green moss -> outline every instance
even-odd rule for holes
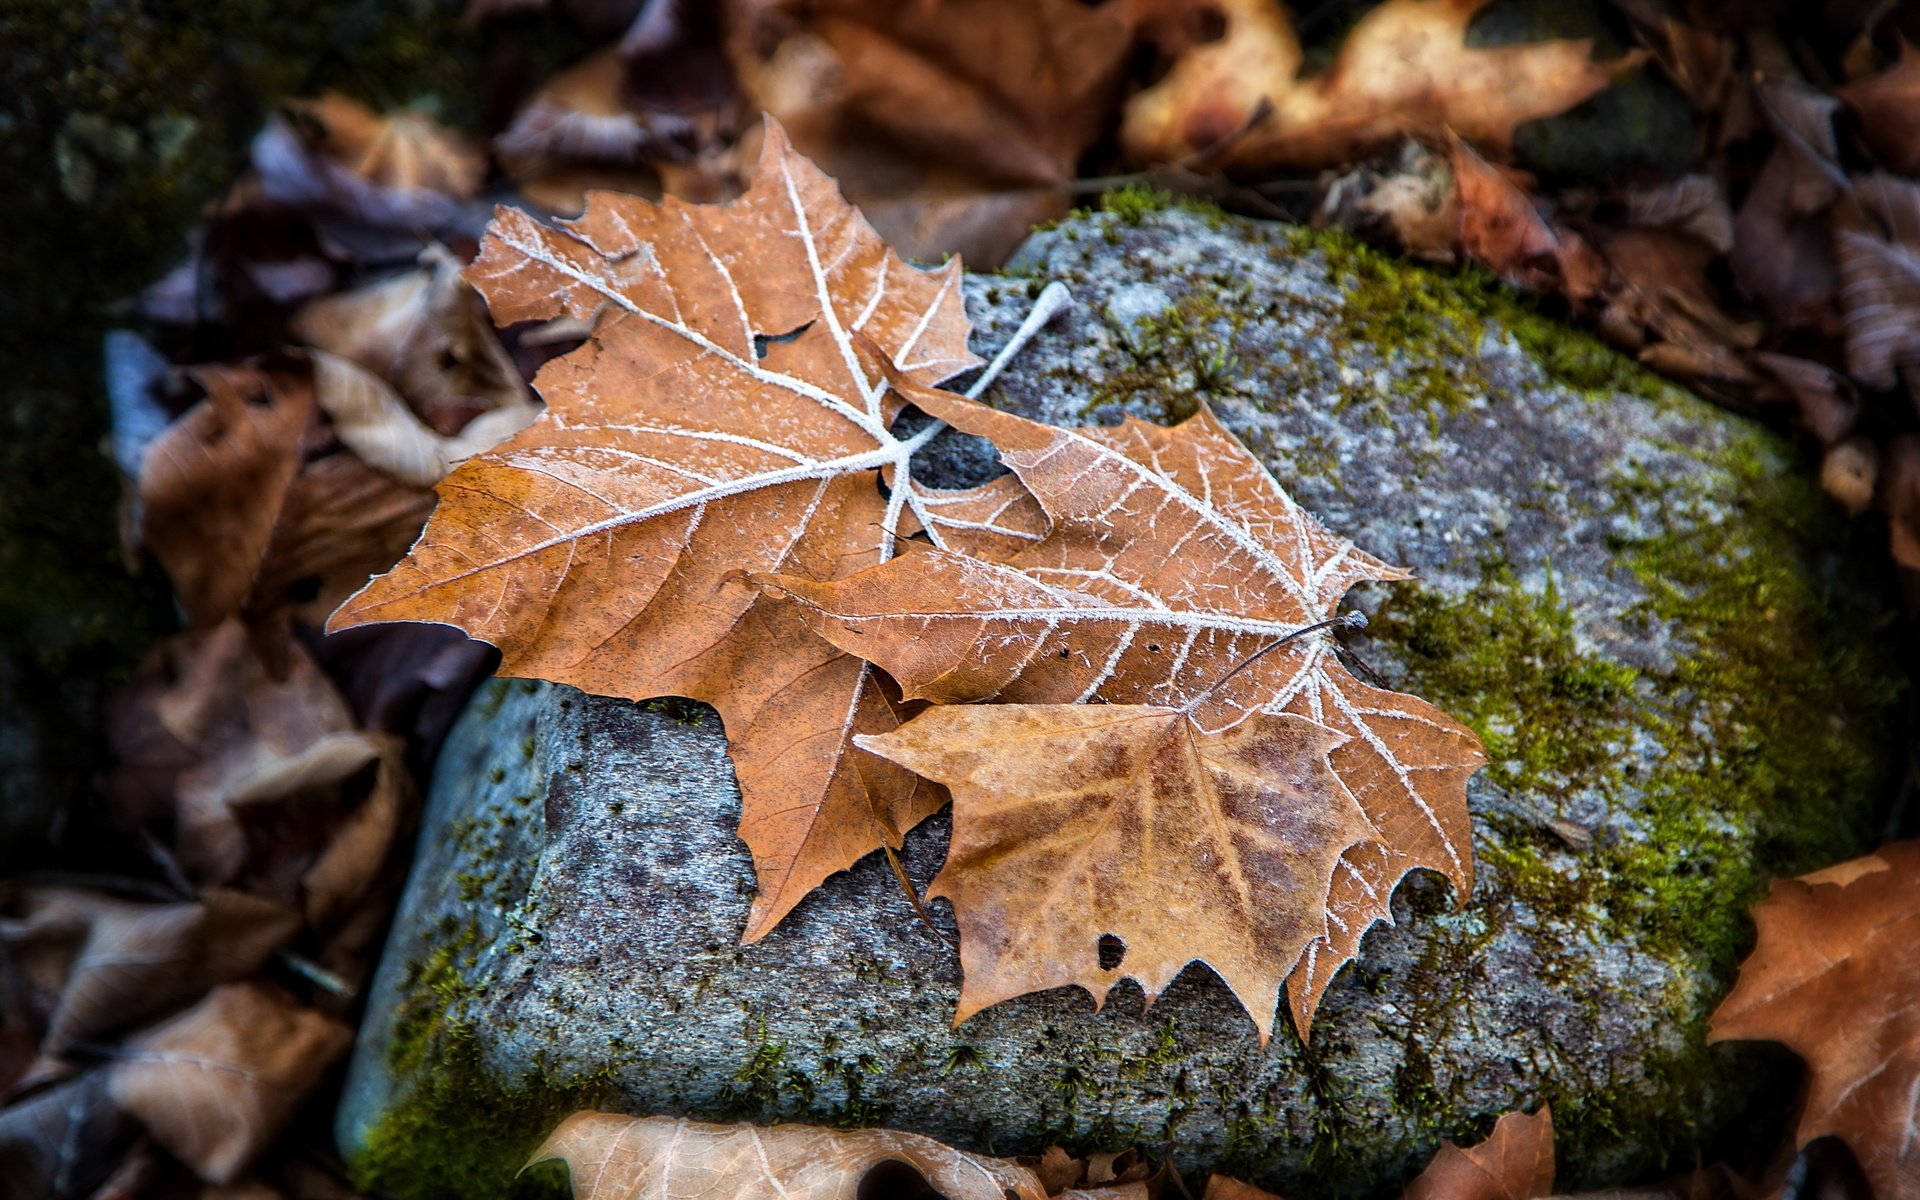
[[[1338,350],[1362,346],[1400,359],[1400,369],[1416,386],[1415,396],[1433,411],[1456,412],[1465,394],[1484,389],[1485,380],[1476,374],[1481,341],[1494,325],[1509,332],[1553,380],[1582,390],[1666,397],[1674,388],[1594,336],[1548,316],[1533,302],[1477,266],[1450,273],[1409,263],[1343,232],[1288,227],[1282,246],[1288,255],[1318,255],[1344,293],[1332,335]]]
[[[1224,275],[1190,291],[1164,311],[1142,319],[1121,332],[1121,342],[1132,362],[1109,373],[1090,391],[1081,413],[1086,417],[1109,405],[1146,403],[1158,409],[1157,418],[1164,424],[1175,424],[1194,414],[1203,398],[1228,394],[1240,372],[1238,344],[1242,329],[1255,318],[1272,314],[1272,306],[1259,307],[1245,282]]]
[[[1403,685],[1463,719],[1488,748],[1487,780],[1521,801],[1480,816],[1476,850],[1485,878],[1474,907],[1496,929],[1520,906],[1532,911],[1543,973],[1594,1016],[1611,997],[1593,993],[1576,944],[1586,936],[1634,945],[1672,969],[1665,1001],[1683,1040],[1642,1064],[1655,1083],[1620,1088],[1552,1087],[1552,1079],[1589,1079],[1590,1063],[1542,1073],[1569,1162],[1629,1144],[1657,1153],[1693,1142],[1704,1101],[1750,1065],[1704,1045],[1704,1017],[1751,939],[1746,911],[1772,877],[1848,857],[1867,841],[1888,766],[1881,751],[1899,693],[1894,677],[1862,644],[1875,591],[1818,569],[1853,536],[1773,439],[1756,429],[1737,432],[1726,451],[1695,451],[1705,470],[1622,481],[1620,505],[1655,535],[1615,539],[1615,565],[1638,580],[1648,598],[1618,618],[1654,640],[1671,640],[1670,663],[1630,666],[1580,638],[1551,573],[1529,585],[1489,558],[1475,587],[1454,598],[1403,585],[1378,610],[1370,636],[1395,647],[1407,669]],[[1449,1137],[1471,1118],[1431,1088],[1410,1047],[1399,1098]],[[1547,827],[1576,801],[1632,815],[1617,828],[1604,822],[1590,848],[1578,853]],[[1404,989],[1422,999],[1415,1023],[1445,1022],[1472,998],[1438,994],[1437,981],[1471,978],[1469,966],[1455,963]],[[1453,942],[1444,934],[1428,944],[1431,955]],[[1660,747],[1643,770],[1648,745]]]

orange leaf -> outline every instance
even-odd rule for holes
[[[1326,753],[1346,738],[1300,717],[1259,713],[1223,732],[1201,732],[1178,710],[1134,704],[937,706],[888,736],[861,739],[863,745],[948,786],[954,794],[953,835],[947,861],[927,894],[951,900],[959,924],[964,978],[955,1023],[992,1004],[1028,992],[1073,984],[1090,991],[1098,1006],[1122,977],[1137,980],[1150,1003],[1190,961],[1204,961],[1230,986],[1267,1040],[1280,986],[1304,949],[1326,927],[1322,902],[1341,851],[1374,833],[1363,812],[1333,775]],[[1118,937],[1125,951],[1117,965],[1102,965],[1101,936]]]
[[[1798,879],[1779,880],[1754,908],[1758,944],[1742,966],[1736,986],[1710,1018],[1709,1041],[1770,1040],[1783,1043],[1805,1058],[1813,1077],[1796,1136],[1801,1146],[1829,1134],[1847,1141],[1879,1200],[1913,1200],[1920,1195],[1920,1025],[1914,999],[1920,995],[1920,841],[1883,846],[1878,852]]]
[[[790,607],[763,601],[735,578],[740,571],[784,571],[825,580],[890,558],[902,528],[911,448],[888,430],[901,406],[887,375],[924,386],[971,365],[957,262],[929,274],[901,262],[772,123],[757,174],[740,201],[710,208],[597,193],[584,216],[551,229],[516,211],[500,210],[469,273],[501,323],[569,317],[596,321],[592,340],[545,367],[536,381],[549,406],[534,424],[500,447],[466,460],[439,485],[440,505],[408,558],[341,607],[330,628],[397,620],[445,622],[501,647],[503,674],[551,679],[610,696],[688,696],[714,703],[724,718],[744,799],[740,833],[753,852],[760,887],[745,938],[762,937],[814,886],[932,814],[941,797],[905,771],[852,747],[852,734],[890,731],[905,715],[868,665],[812,638]],[[898,478],[889,501],[878,489],[882,467]]]
[[[1469,48],[1466,27],[1488,0],[1389,0],[1362,16],[1323,75],[1302,79],[1303,51],[1285,9],[1277,0],[1223,0],[1215,6],[1227,18],[1224,38],[1185,50],[1164,80],[1132,98],[1126,109],[1121,138],[1131,154],[1150,161],[1176,161],[1232,136],[1216,165],[1229,170],[1312,169],[1360,161],[1404,135],[1435,139],[1448,132],[1503,152],[1519,125],[1565,111],[1606,87],[1616,74],[1643,61],[1638,54],[1607,62],[1593,62],[1588,40],[1564,40],[1496,48]]]
[[[1114,429],[1056,429],[946,395],[903,385],[916,405],[967,432],[990,437],[1051,519],[1051,534],[1002,566],[929,549],[826,585],[789,577],[757,581],[792,596],[812,629],[884,668],[910,695],[940,702],[1189,704],[1200,730],[1218,733],[1257,711],[1286,711],[1332,728],[1348,739],[1332,751],[1334,769],[1379,831],[1379,839],[1353,847],[1334,878],[1326,937],[1310,944],[1291,989],[1297,1026],[1305,1033],[1320,994],[1372,922],[1386,919],[1393,884],[1417,865],[1445,872],[1463,897],[1473,884],[1464,783],[1485,757],[1471,732],[1416,698],[1363,686],[1337,662],[1325,637],[1300,638],[1236,669],[1276,642],[1330,616],[1349,587],[1363,579],[1399,580],[1406,575],[1331,533],[1293,502],[1250,453],[1205,410],[1172,431],[1136,422]]]
[[[1404,1200],[1536,1200],[1553,1192],[1554,1168],[1553,1130],[1550,1109],[1543,1107],[1537,1115],[1512,1112],[1501,1117],[1486,1140],[1466,1149],[1445,1141],[1428,1166],[1406,1189]]]

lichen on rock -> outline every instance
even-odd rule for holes
[[[442,1160],[472,1154],[452,1107],[486,1106],[501,1162],[583,1096],[637,1112],[897,1126],[1004,1153],[1058,1139],[1083,1147],[1176,1144],[1184,1169],[1217,1168],[1322,1196],[1366,1195],[1396,1184],[1444,1137],[1472,1137],[1502,1110],[1553,1103],[1566,1184],[1621,1179],[1677,1160],[1727,1116],[1753,1063],[1701,1036],[1748,933],[1742,912],[1769,876],[1843,856],[1863,840],[1890,768],[1880,749],[1896,692],[1871,634],[1884,591],[1845,568],[1848,533],[1777,438],[1661,383],[1582,335],[1561,330],[1488,281],[1403,267],[1346,240],[1160,205],[1136,193],[1035,237],[1008,274],[968,282],[980,347],[1005,339],[1038,283],[1062,278],[1077,296],[1074,315],[1035,341],[990,399],[1052,422],[1180,417],[1204,400],[1329,526],[1418,573],[1418,583],[1359,588],[1350,599],[1374,620],[1353,651],[1394,685],[1442,704],[1480,732],[1492,760],[1470,788],[1481,876],[1458,907],[1437,877],[1414,876],[1325,1000],[1309,1046],[1284,1033],[1263,1054],[1234,998],[1197,966],[1143,1014],[1137,992],[1117,993],[1101,1014],[1077,991],[1018,997],[951,1028],[958,967],[875,859],[833,879],[761,943],[737,944],[752,886],[719,719],[696,704],[603,700],[549,685],[497,682],[475,702],[438,766],[414,878],[379,976],[341,1119],[342,1145],[370,1181],[395,1194],[426,1194]],[[956,484],[994,470],[984,444],[936,440],[937,471]],[[906,870],[923,885],[939,863],[947,828],[939,817],[908,837]],[[466,1159],[467,1179],[508,1179]]]

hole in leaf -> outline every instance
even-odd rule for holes
[[[1102,970],[1110,971],[1120,966],[1125,957],[1126,947],[1122,939],[1110,934],[1100,936],[1098,943],[1099,964]]]
[[[1161,649],[1161,644],[1156,642],[1152,642],[1147,645],[1148,651],[1158,653]]]
[[[766,357],[769,346],[794,341],[808,329],[813,322],[809,321],[785,333],[779,334],[754,334],[753,341],[756,358],[762,359]]]
[[[1058,657],[1062,659],[1066,659],[1070,657],[1070,648],[1066,646],[1061,646]]]
[[[945,1200],[941,1193],[934,1189],[921,1173],[907,1163],[896,1160],[887,1160],[877,1164],[864,1174],[857,1185],[856,1200]]]

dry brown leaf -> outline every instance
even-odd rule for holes
[[[1460,224],[1459,237],[1462,248],[1504,279],[1535,291],[1563,291],[1576,303],[1596,291],[1605,278],[1605,264],[1597,264],[1592,252],[1578,236],[1556,229],[1536,208],[1527,190],[1533,181],[1493,165],[1456,137],[1451,144],[1451,158],[1457,186]]]
[[[462,276],[461,263],[437,243],[422,251],[418,270],[310,302],[291,317],[288,331],[300,342],[352,362],[389,382],[432,432],[449,436],[464,431],[477,416],[500,410],[519,410],[524,424],[535,412],[532,395],[497,336],[480,297]],[[494,440],[515,430],[502,428]]]
[[[733,579],[742,570],[786,570],[827,579],[891,557],[898,542],[911,448],[887,430],[901,405],[872,356],[884,356],[911,380],[929,384],[970,366],[958,263],[928,274],[903,265],[817,170],[795,154],[776,125],[750,190],[731,206],[704,208],[603,195],[582,219],[552,230],[510,209],[498,214],[471,274],[502,323],[567,316],[597,320],[594,340],[545,366],[537,382],[550,407],[510,442],[464,462],[440,484],[441,504],[409,557],[342,607],[331,629],[396,619],[448,623],[501,647],[503,674],[553,679],[606,695],[698,697],[721,709],[744,799],[740,834],[753,850],[760,888],[745,936],[757,939],[827,876],[902,835],[941,804],[933,788],[848,742],[852,733],[889,731],[903,716],[869,665],[810,638],[796,614]],[[891,502],[877,488],[881,467],[901,473]]]
[[[1407,1186],[1403,1200],[1536,1200],[1552,1192],[1554,1176],[1553,1130],[1550,1110],[1543,1106],[1536,1115],[1514,1111],[1501,1116],[1486,1140],[1466,1149],[1445,1141],[1425,1170]]]
[[[855,1200],[862,1177],[882,1163],[904,1163],[923,1176],[934,1192],[950,1200],[1047,1200],[1045,1191],[1034,1173],[1009,1161],[968,1154],[919,1135],[874,1129],[841,1131],[794,1125],[765,1126],[709,1124],[663,1117],[626,1117],[606,1113],[578,1112],[563,1120],[528,1163],[558,1160],[569,1166],[575,1200],[706,1200],[719,1195],[734,1200]]]
[[[351,456],[329,451],[331,435],[317,417],[312,363],[280,355],[255,364],[192,368],[208,395],[156,438],[141,461],[139,537],[165,568],[194,624],[205,628],[242,613],[259,621],[288,609],[307,615],[323,603],[327,613],[372,573],[390,567],[417,535],[432,499],[423,491],[371,473]],[[463,440],[463,450],[481,434]]]
[[[108,1087],[116,1105],[142,1122],[160,1144],[210,1183],[233,1182],[272,1141],[331,1064],[352,1044],[353,1032],[347,1025],[287,1000],[281,993],[257,983],[216,986],[197,1006],[129,1041],[108,1071]]]
[[[1205,962],[1241,1000],[1264,1041],[1270,1036],[1280,987],[1306,947],[1325,932],[1324,902],[1337,861],[1349,846],[1374,836],[1372,824],[1334,776],[1327,754],[1347,738],[1299,717],[1259,713],[1222,732],[1202,732],[1179,710],[1137,705],[1075,704],[939,705],[887,736],[862,738],[860,744],[947,786],[953,793],[953,834],[947,860],[927,895],[951,901],[959,925],[963,982],[955,1022],[1012,996],[1073,984],[1088,990],[1099,1008],[1120,979],[1137,980],[1150,1004],[1191,961]],[[1124,948],[1117,965],[1102,964],[1102,937],[1117,937]]]
[[[1563,112],[1605,88],[1618,73],[1642,61],[1639,54],[1604,63],[1591,60],[1588,40],[1566,40],[1488,49],[1468,48],[1465,28],[1488,0],[1390,0],[1366,13],[1348,35],[1332,65],[1318,77],[1301,78],[1303,51],[1284,6],[1275,0],[1223,0],[1215,6],[1227,21],[1224,38],[1185,50],[1163,80],[1129,100],[1121,135],[1129,154],[1146,161],[1176,161],[1232,137],[1215,165],[1236,170],[1313,169],[1361,161],[1406,135],[1438,140],[1449,131],[1497,153],[1506,151],[1519,124]]]
[[[438,483],[455,464],[518,433],[538,415],[538,407],[530,403],[493,407],[465,421],[457,435],[441,435],[423,423],[384,380],[351,361],[318,350],[310,352],[315,400],[327,414],[333,432],[363,463],[409,489],[427,489]]]
[[[1203,1195],[1203,1200],[1283,1200],[1278,1195],[1231,1177],[1216,1174],[1210,1177]]]
[[[307,926],[316,930],[330,930],[346,914],[359,904],[377,881],[405,817],[412,783],[401,758],[406,747],[399,739],[364,734],[375,751],[379,765],[371,789],[336,830],[328,844],[301,876],[301,889]]]
[[[1902,40],[1899,59],[1882,73],[1837,88],[1836,95],[1859,114],[1861,134],[1886,168],[1901,175],[1920,176],[1920,128],[1916,127],[1914,116],[1920,109],[1920,50]]]
[[[1452,719],[1418,699],[1363,686],[1338,663],[1325,637],[1301,638],[1227,677],[1258,651],[1331,615],[1354,582],[1407,577],[1322,528],[1206,410],[1172,431],[1133,421],[1121,428],[1061,430],[904,384],[916,405],[962,430],[989,437],[1051,518],[1052,534],[1003,566],[931,549],[826,585],[790,578],[760,581],[795,598],[810,627],[837,644],[874,661],[900,682],[905,695],[945,702],[1184,704],[1207,691],[1193,714],[1202,731],[1219,732],[1255,711],[1285,711],[1320,723],[1349,738],[1332,753],[1335,770],[1379,831],[1380,841],[1355,847],[1342,861],[1329,902],[1329,933],[1310,945],[1290,987],[1297,1027],[1305,1034],[1319,996],[1373,922],[1391,919],[1386,902],[1399,878],[1418,865],[1443,872],[1464,898],[1473,883],[1465,782],[1484,759],[1478,739]]]
[[[382,115],[351,99],[332,92],[315,99],[288,102],[285,116],[276,116],[256,139],[251,152],[266,197],[299,207],[332,209],[380,227],[405,230],[446,225],[458,217],[459,205],[477,194],[486,161],[465,137],[414,111]]]
[[[1920,994],[1920,841],[1889,844],[1873,854],[1795,879],[1779,880],[1753,910],[1759,941],[1743,964],[1735,987],[1711,1017],[1708,1041],[1767,1040],[1782,1042],[1806,1060],[1812,1080],[1795,1136],[1801,1146],[1826,1135],[1845,1140],[1872,1185],[1876,1200],[1914,1200],[1920,1193],[1920,1029],[1913,999]]]
[[[300,386],[296,369],[276,367],[249,368],[213,366],[191,372],[208,395],[173,424],[148,447],[140,471],[141,539],[163,565],[191,619],[208,626],[240,611],[251,592],[261,562],[267,557],[280,511],[299,468],[301,449],[316,416],[310,390]]]
[[[1087,5],[1075,0],[837,0],[802,5],[788,0],[735,0],[728,40],[737,71],[755,102],[791,130],[796,144],[830,171],[894,247],[909,258],[934,259],[956,252],[978,265],[992,265],[1011,251],[1032,225],[1063,213],[1071,199],[1065,190],[1082,152],[1103,132],[1133,38],[1127,5]]]
[[[74,888],[47,888],[26,892],[21,916],[0,921],[0,937],[39,989],[57,995],[42,1044],[47,1055],[63,1055],[72,1045],[115,1032],[204,991],[210,985],[251,975],[299,930],[298,915],[277,904],[241,893],[212,890],[197,900],[170,904],[137,903]]]
[[[1774,148],[1734,219],[1735,244],[1729,258],[1736,282],[1787,327],[1819,327],[1824,323],[1836,285],[1832,247],[1821,215],[1847,184],[1837,164],[1838,152],[1831,121],[1839,102],[1809,86],[1790,80],[1769,80],[1754,89],[1775,136]]]

